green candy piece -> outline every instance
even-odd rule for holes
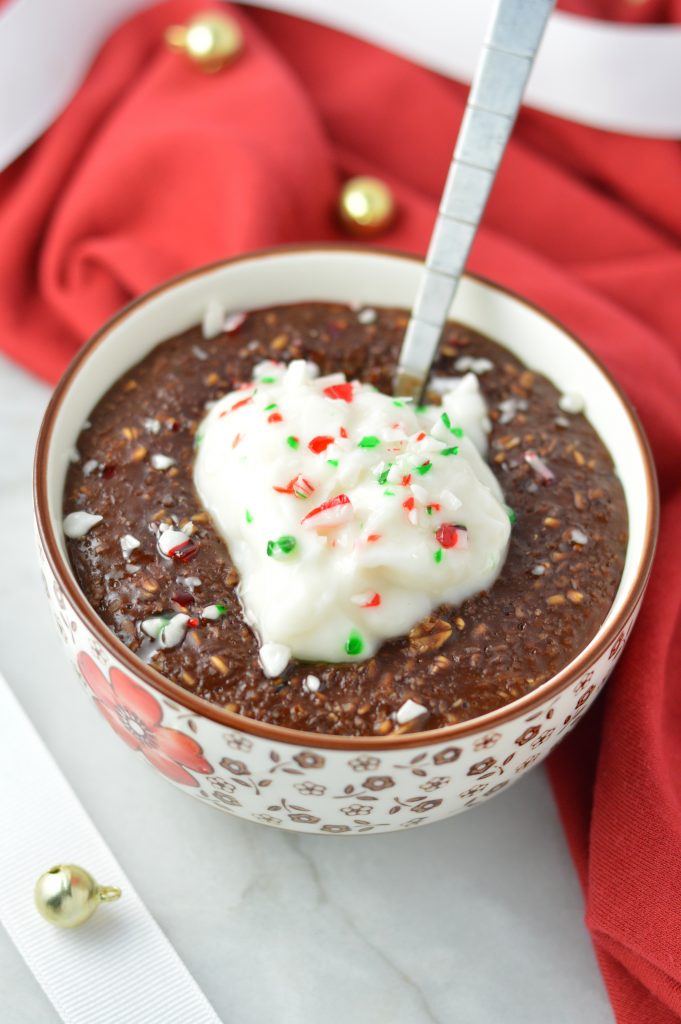
[[[517,521],[517,514],[510,506],[506,506],[507,515],[511,524],[515,524]]]
[[[297,541],[292,535],[283,535],[276,540],[271,540],[267,542],[267,555],[270,557],[285,557],[292,553],[297,546]]]
[[[439,454],[443,456],[457,455],[460,449],[456,446],[450,448],[442,449]]]
[[[393,464],[389,463],[386,469],[379,475],[378,480],[379,485],[385,485],[387,482],[389,473],[391,468]]]
[[[251,523],[253,522],[253,517],[249,509],[245,510],[245,516],[246,522],[250,524]]]
[[[442,562],[443,554],[443,552],[441,548],[435,552],[433,556],[434,560],[438,564]]]
[[[370,435],[362,438],[358,443],[358,447],[370,449],[379,446],[381,442],[379,438],[375,436]]]
[[[289,436],[286,441],[289,447],[296,450],[299,446],[299,440],[293,436]]]
[[[356,630],[352,630],[345,644],[345,649],[346,653],[352,656],[357,656],[362,653],[364,646],[364,642],[362,636]]]
[[[420,475],[423,476],[429,472],[432,468],[432,462],[427,462],[419,466],[415,467],[416,472]]]

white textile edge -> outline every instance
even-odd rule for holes
[[[65,1024],[209,1024],[220,1024],[219,1018],[164,934],[159,928],[77,798],[4,679],[0,675],[0,875],[3,881],[0,920]],[[101,907],[89,922],[73,930],[57,929],[39,915],[33,903],[33,889],[38,876],[58,862],[76,863],[87,869],[99,883],[118,886],[123,891],[120,901]]]
[[[556,12],[552,16],[524,98],[531,107],[604,130],[655,138],[681,138],[681,26],[616,24]],[[120,21],[151,4],[149,0],[11,0],[0,11],[0,171],[14,160],[45,131],[70,100],[103,42]],[[301,16],[355,35],[458,80],[470,82],[494,0],[432,0],[422,5],[406,0],[248,0],[242,1]]]

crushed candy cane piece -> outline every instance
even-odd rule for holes
[[[363,608],[372,608],[380,606],[381,602],[381,597],[379,593],[370,591],[366,591],[366,592],[355,594],[350,599],[352,603],[358,605]]]
[[[153,468],[163,472],[175,465],[175,460],[171,457],[161,453],[156,453],[151,455],[150,461]]]
[[[235,332],[242,326],[246,319],[246,313],[242,311],[238,311],[229,314],[224,318],[223,329],[225,333],[230,334]]]
[[[559,398],[558,403],[559,408],[564,412],[575,415],[583,412],[585,407],[584,397],[577,393],[571,392],[566,392]]]
[[[177,613],[162,627],[158,635],[158,641],[161,648],[166,649],[178,646],[185,638],[190,621],[190,617],[184,613]]]
[[[570,538],[571,542],[580,545],[586,545],[588,542],[588,537],[582,530],[578,528],[574,528],[571,532]]]
[[[90,530],[103,521],[103,516],[83,511],[77,511],[67,515],[63,521],[63,531],[66,536],[71,539],[79,539],[85,536]]]
[[[555,475],[545,462],[534,450],[528,449],[524,454],[524,459],[541,484],[548,485],[554,483],[556,479]]]
[[[289,647],[280,643],[270,642],[262,645],[259,652],[261,664],[265,675],[270,678],[274,678],[280,676],[286,668],[291,658],[291,651]]]
[[[488,359],[483,357],[479,358],[475,358],[470,356],[465,355],[457,358],[454,365],[456,370],[460,372],[465,372],[470,371],[478,375],[488,372],[494,368],[494,364]]]
[[[300,521],[304,529],[316,529],[314,530],[333,528],[348,522],[353,518],[353,509],[351,501],[346,494],[340,494],[316,507]]]
[[[314,693],[319,691],[321,684],[320,679],[314,675],[307,675],[303,681],[303,687],[307,692]]]
[[[427,713],[429,709],[409,698],[402,705],[395,714],[395,719],[398,724],[403,725],[416,719]]]
[[[158,639],[161,630],[169,623],[169,616],[154,616],[142,621],[140,628],[147,636],[153,639]]]
[[[211,621],[216,621],[226,614],[226,607],[221,604],[213,604],[204,608],[201,613],[201,618]]]
[[[205,339],[209,339],[217,336],[222,332],[225,315],[225,310],[223,304],[216,299],[211,299],[208,303],[204,312],[202,320],[202,334]]]
[[[449,549],[457,547],[465,551],[468,547],[468,532],[466,527],[457,524],[445,523],[440,526],[436,532],[436,539],[442,548]]]
[[[133,551],[140,547],[141,542],[131,534],[125,534],[120,540],[120,544],[123,556],[127,559]]]

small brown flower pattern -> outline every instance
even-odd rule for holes
[[[359,816],[363,817],[368,815],[372,812],[373,808],[372,806],[356,803],[354,804],[348,805],[341,808],[343,813],[349,816]]]
[[[482,775],[491,768],[496,765],[496,759],[492,757],[487,758],[477,762],[470,766],[467,772],[468,776]]]
[[[249,775],[250,771],[244,761],[227,758],[223,758],[220,762],[220,765],[227,771],[234,775]]]
[[[326,786],[308,781],[300,783],[296,783],[294,788],[302,794],[309,796],[322,796],[326,791]]]
[[[437,777],[434,777],[423,783],[418,787],[425,792],[430,792],[441,788],[449,784],[451,780],[449,777],[441,776]]]
[[[518,746],[522,746],[526,744],[536,737],[541,730],[541,725],[535,725],[526,729],[515,741]]]
[[[380,766],[380,758],[373,756],[359,756],[348,761],[348,765],[354,772],[372,772],[377,770]]]
[[[461,755],[461,749],[454,747],[448,747],[433,756],[433,763],[438,765],[455,763]]]
[[[483,736],[473,743],[473,749],[476,751],[492,748],[502,737],[502,733],[497,732]]]
[[[395,784],[394,780],[388,776],[370,776],[364,780],[364,787],[374,792],[378,792],[394,786]]]
[[[224,734],[226,745],[231,749],[242,751],[246,753],[250,752],[253,747],[253,742],[245,735],[234,732]]]
[[[293,759],[301,768],[308,769],[320,769],[324,767],[325,761],[324,757],[314,752],[308,751],[301,751],[299,754],[295,755]]]

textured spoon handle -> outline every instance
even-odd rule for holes
[[[443,328],[519,108],[526,83],[548,19],[556,0],[498,0],[472,84],[426,259],[426,263],[400,354],[395,385],[396,393],[418,397],[425,385]]]

